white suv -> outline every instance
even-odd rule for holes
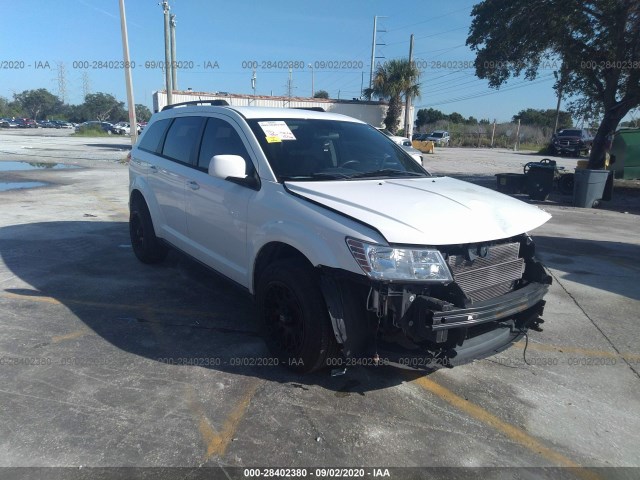
[[[439,130],[431,133],[426,136],[426,139],[432,141],[439,146],[449,146],[450,140],[450,136],[448,132]]]
[[[282,363],[303,373],[329,366],[390,361],[431,366],[426,360],[452,364],[496,353],[539,324],[550,277],[535,259],[533,242],[526,233],[547,221],[551,216],[536,207],[473,184],[429,174],[399,146],[371,126],[349,117],[322,112],[292,109],[182,105],[155,114],[130,154],[130,231],[133,250],[142,263],[162,262],[169,246],[181,250],[247,289],[256,298],[268,346]]]

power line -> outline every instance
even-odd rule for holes
[[[549,74],[533,81],[524,80],[511,86],[499,90],[491,91],[476,92],[465,96],[462,96],[440,102],[435,102],[421,105],[418,107],[430,107],[437,106],[469,100],[486,96],[515,90],[526,87],[528,86],[546,82],[552,79],[553,74]]]
[[[434,20],[436,20],[461,11],[466,10],[475,5],[471,4],[456,10],[450,11],[438,16],[430,17],[426,20],[410,24],[395,28],[396,29],[389,30],[389,32],[395,31],[422,24],[426,23],[430,23]]]

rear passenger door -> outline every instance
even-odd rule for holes
[[[155,168],[148,174],[148,180],[164,221],[161,227],[161,236],[182,249],[187,239],[187,226],[185,214],[185,193],[187,184],[194,172],[193,166],[197,157],[200,136],[205,122],[205,118],[198,116],[175,117],[168,130],[160,153],[155,162]]]
[[[193,181],[187,185],[187,225],[190,239],[193,243],[191,254],[224,275],[245,286],[247,282],[248,261],[246,252],[247,246],[247,211],[250,200],[256,195],[256,191],[248,187],[210,176],[207,172],[211,158],[215,155],[229,154],[243,156],[247,165],[246,174],[253,175],[255,170],[248,142],[242,130],[229,118],[209,117],[205,125]]]

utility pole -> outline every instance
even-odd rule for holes
[[[308,64],[308,66],[311,70],[311,98],[315,97],[314,96],[314,68],[312,64]]]
[[[558,91],[558,95],[556,111],[555,125],[554,128],[553,133],[556,133],[558,129],[559,121],[559,117],[560,109],[562,94],[563,87],[562,83],[560,83]]]
[[[292,72],[292,68],[289,68],[288,73],[288,79],[286,87],[287,87],[287,95],[290,101],[292,94],[293,87]]]
[[[374,64],[375,60],[376,32],[377,34],[377,16],[374,16],[373,34],[372,45],[371,59],[370,72],[370,76],[369,89],[371,90],[373,87]],[[369,94],[369,100],[371,100],[371,94]]]
[[[159,4],[163,7],[164,19],[164,32],[165,54],[165,83],[167,98],[167,105],[173,104],[172,92],[173,90],[171,70],[170,34],[170,20],[169,11],[170,9],[168,0],[164,0]]]
[[[411,96],[406,93],[405,104],[405,120],[404,124],[405,136],[411,140],[412,131],[411,126],[412,122],[411,107]],[[409,61],[409,65],[412,66],[413,64],[413,52],[414,36],[412,33],[410,36]]]
[[[91,89],[90,80],[88,72],[85,69],[82,74],[82,86],[83,98],[84,100],[89,93],[90,93]]]
[[[177,69],[176,46],[175,30],[176,28],[176,15],[171,13],[170,18],[170,43],[171,51],[170,49],[171,57],[172,86],[173,90],[178,90],[177,77]]]
[[[496,119],[494,119],[493,124],[491,140],[491,148],[493,148],[494,144],[494,140],[496,128]]]
[[[558,129],[560,108],[563,90],[565,78],[565,66],[564,59],[560,69],[560,76],[558,90],[558,97],[556,111],[556,117],[555,122],[554,133],[556,133]]]
[[[67,90],[66,85],[66,67],[64,62],[57,62],[57,73],[58,91],[58,95],[62,102],[66,103]]]
[[[130,125],[130,134],[132,145],[136,144],[137,138],[137,125],[131,73],[131,65],[129,51],[128,38],[124,0],[119,0],[121,23],[121,27],[123,50],[123,56],[125,69],[125,77]]]
[[[519,117],[518,119],[518,123],[516,135],[516,142],[514,145],[514,151],[518,151],[519,149],[519,135],[521,123],[521,119]]]
[[[375,63],[376,56],[375,51],[377,45],[385,45],[383,44],[376,44],[376,36],[378,31],[377,26],[377,22],[378,18],[387,18],[380,16],[374,16],[373,34],[372,45],[371,61],[370,72],[370,78],[369,89],[373,88],[373,83]],[[371,100],[371,95],[369,95],[369,100]]]
[[[253,100],[253,101],[255,105],[256,87],[256,83],[257,79],[256,74],[256,70],[254,67],[251,81],[251,85],[253,92],[254,99]]]

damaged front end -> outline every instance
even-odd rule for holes
[[[436,364],[452,366],[497,353],[519,339],[529,328],[538,330],[545,303],[544,298],[552,279],[535,258],[535,248],[532,238],[524,234],[512,238],[475,244],[452,245],[426,249],[384,247],[375,251],[361,242],[348,239],[347,244],[367,275],[356,279],[325,269],[322,276],[322,287],[336,335],[346,357],[371,356],[382,354],[388,359],[409,365],[427,365],[424,360],[431,359],[429,366]]]

